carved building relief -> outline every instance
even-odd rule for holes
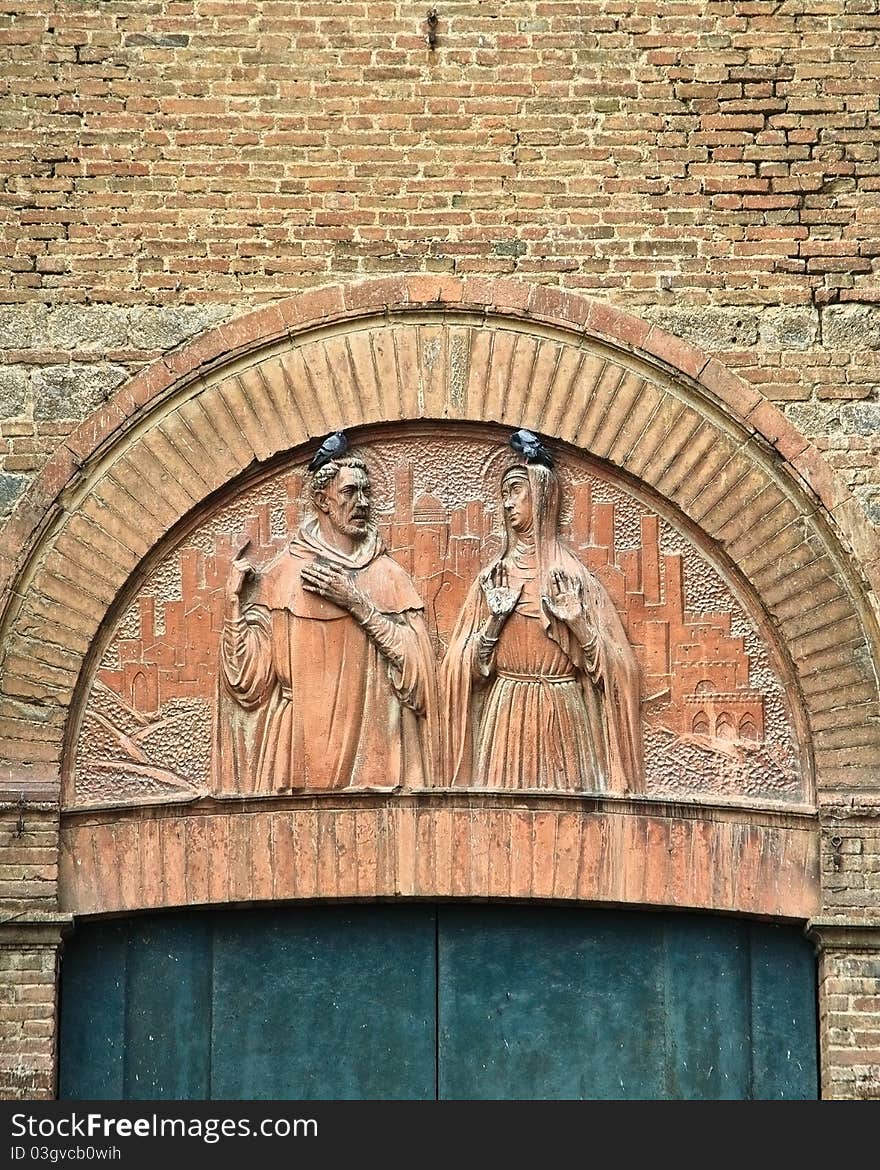
[[[342,468],[325,482],[299,458],[237,491],[159,555],[105,636],[101,659],[84,691],[66,803],[83,806],[289,792],[391,790],[449,786],[799,803],[808,795],[782,663],[753,602],[727,575],[715,553],[600,466],[571,451],[557,450],[552,469],[515,456],[502,429],[409,427],[353,441]]]

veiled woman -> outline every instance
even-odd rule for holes
[[[643,790],[643,754],[640,723],[638,667],[621,622],[604,587],[559,539],[560,484],[553,467],[530,461],[513,465],[503,475],[501,489],[505,529],[502,553],[474,581],[454,632],[442,668],[446,780],[451,785],[511,789],[635,792]]]

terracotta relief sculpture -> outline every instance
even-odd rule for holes
[[[446,424],[412,424],[362,436],[354,458],[337,433],[311,461],[303,453],[234,487],[148,562],[107,629],[94,672],[84,681],[66,805],[83,807],[283,793],[453,785],[518,792],[532,790],[787,802],[806,800],[808,762],[799,757],[786,667],[756,606],[724,572],[715,552],[625,484],[575,451],[556,449],[551,467],[527,432],[513,455],[499,430]],[[434,746],[443,726],[445,766]],[[444,682],[444,701],[436,701],[437,673]]]
[[[310,489],[314,512],[280,553],[259,573],[241,555],[233,562],[227,582],[227,610],[220,651],[221,694],[215,751],[216,786],[236,791],[266,793],[328,788],[422,786],[433,776],[436,707],[433,653],[423,614],[423,603],[408,573],[389,556],[371,521],[371,486],[367,466],[359,457],[318,458]],[[255,723],[241,717],[244,712],[256,714]]]
[[[505,531],[501,553],[479,576],[468,594],[443,663],[444,753],[448,780],[451,784],[495,788],[633,792],[644,790],[639,675],[635,656],[611,600],[601,584],[559,539],[561,495],[558,477],[542,449],[525,463],[509,467],[502,477],[501,490]]]

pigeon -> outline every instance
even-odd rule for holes
[[[515,451],[523,456],[528,463],[537,463],[549,468],[553,468],[553,461],[549,452],[544,446],[538,436],[528,430],[520,429],[512,434],[509,439],[509,444]]]
[[[330,461],[343,455],[348,447],[348,440],[342,430],[333,433],[326,438],[308,465],[308,471],[315,472]]]

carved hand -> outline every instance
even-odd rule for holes
[[[481,584],[489,610],[493,617],[503,622],[514,610],[522,593],[523,585],[515,589],[510,587],[509,574],[506,565],[501,561],[481,576]]]
[[[236,603],[240,601],[242,592],[246,582],[254,577],[256,571],[245,555],[251,543],[249,539],[238,551],[231,564],[226,583],[226,597],[228,601]]]
[[[315,593],[341,607],[350,611],[362,606],[369,608],[364,597],[352,583],[345,571],[336,566],[324,561],[317,559],[309,565],[303,567],[300,574],[303,586],[307,591]]]
[[[581,582],[577,579],[561,570],[555,570],[550,573],[550,592],[542,597],[544,608],[554,617],[570,626],[586,626]]]

